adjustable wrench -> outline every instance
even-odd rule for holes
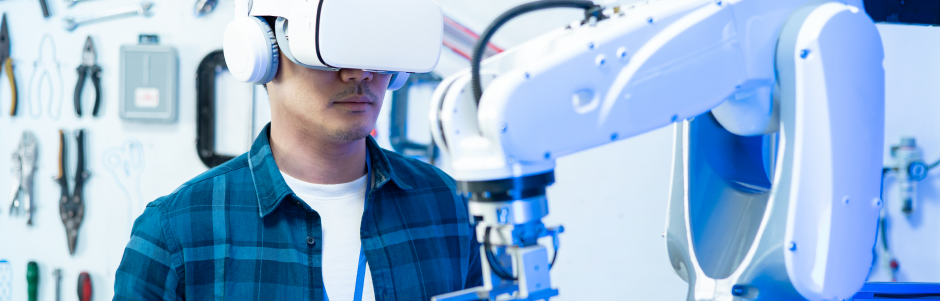
[[[119,17],[136,15],[149,16],[152,3],[148,1],[144,1],[138,4],[130,6],[117,8],[97,13],[79,16],[68,16],[63,19],[64,23],[64,27],[67,31],[71,31],[78,27],[81,24],[99,21],[106,19],[116,18]]]

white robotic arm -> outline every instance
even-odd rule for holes
[[[538,237],[555,236],[561,231],[545,228],[540,219],[549,213],[544,188],[553,183],[554,162],[558,157],[626,138],[677,122],[676,160],[670,206],[667,246],[677,273],[690,284],[689,300],[725,300],[774,296],[826,300],[850,297],[863,283],[870,265],[879,202],[878,189],[883,144],[884,76],[880,36],[859,1],[839,2],[756,0],[677,0],[648,2],[626,9],[608,7],[602,15],[549,33],[484,61],[479,71],[486,89],[476,105],[470,71],[447,78],[435,92],[430,115],[435,143],[450,156],[460,191],[470,198],[470,212],[477,225],[478,239],[484,243],[484,287],[440,296],[435,300],[464,300],[469,297],[490,298],[509,292],[516,300],[538,300],[557,295],[550,282],[546,249],[534,243]],[[757,215],[732,221],[701,221],[703,214],[695,202],[740,215]],[[726,135],[731,145],[750,145],[747,136],[766,142],[749,149],[708,145],[708,135]],[[724,163],[699,159],[724,150]],[[726,184],[728,190],[709,189],[710,178]],[[735,156],[757,153],[761,164],[746,164],[748,158]],[[713,233],[718,244],[701,244]],[[726,247],[724,255],[714,255],[716,247]],[[733,235],[715,234],[717,228]]]

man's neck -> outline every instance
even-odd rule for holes
[[[317,184],[338,184],[351,182],[366,174],[366,138],[354,141],[332,141],[323,137],[318,132],[312,132],[301,127],[278,124],[271,122],[269,140],[273,156],[280,171],[302,181]]]

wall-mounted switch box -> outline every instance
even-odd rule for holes
[[[146,122],[161,122],[166,123],[175,122],[177,118],[178,96],[178,63],[177,52],[173,47],[158,45],[156,36],[148,35],[141,35],[139,45],[122,45],[120,53],[120,115],[123,120]]]

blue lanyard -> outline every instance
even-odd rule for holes
[[[360,247],[360,254],[358,263],[358,267],[356,283],[356,289],[354,295],[354,301],[361,301],[363,292],[364,282],[364,278],[366,262],[366,258],[364,254],[364,247]],[[329,301],[326,289],[324,289],[324,300]]]
[[[356,282],[356,288],[354,294],[354,301],[361,301],[362,299],[365,272],[365,268],[367,260],[364,254],[364,246],[360,246],[360,250]],[[367,187],[364,208],[368,205],[368,199],[372,185],[371,168],[371,161],[369,155],[368,148],[367,146],[366,152],[367,174],[366,180],[367,182]],[[326,289],[324,289],[324,300],[329,301]]]

